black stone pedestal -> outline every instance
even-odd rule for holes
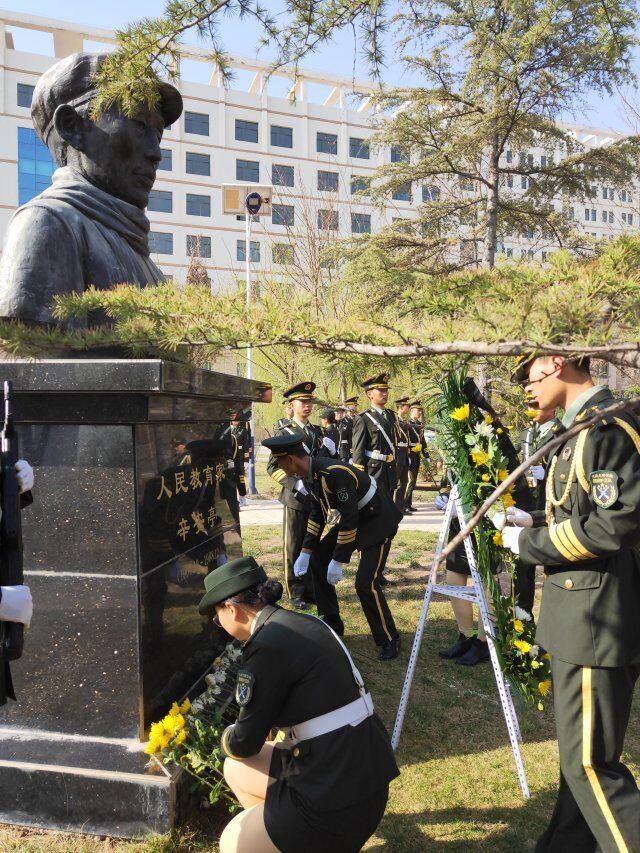
[[[24,656],[11,667],[18,700],[0,709],[0,822],[128,837],[167,830],[176,823],[179,778],[143,754],[140,745],[151,722],[165,714],[172,703],[194,690],[215,656],[221,638],[214,627],[196,612],[206,574],[242,553],[241,535],[229,489],[224,435],[230,414],[268,397],[270,390],[260,383],[153,360],[2,362],[1,379],[12,379],[21,455],[32,463],[36,474],[33,506],[24,510],[25,582],[32,588],[35,615],[26,636]]]

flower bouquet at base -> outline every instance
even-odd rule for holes
[[[223,800],[233,812],[239,807],[223,779],[223,767],[224,757],[220,749],[220,738],[224,729],[236,721],[239,710],[234,698],[235,685],[239,659],[242,651],[230,642],[214,662],[211,671],[205,675],[206,690],[191,702],[187,697],[182,703],[174,702],[165,717],[151,725],[149,739],[144,751],[147,755],[154,756],[165,764],[173,764],[183,769],[195,779],[194,789],[204,789],[208,803],[213,805]]]

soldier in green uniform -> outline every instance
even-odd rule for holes
[[[395,507],[391,495],[370,476],[351,465],[327,458],[313,458],[308,455],[297,438],[284,435],[263,440],[263,444],[268,447],[288,477],[301,477],[312,489],[312,503],[301,553],[294,568],[296,574],[306,573],[310,564],[325,567],[329,583],[337,584],[342,577],[343,563],[348,563],[354,550],[360,551],[355,587],[375,642],[380,647],[380,660],[389,660],[398,656],[400,638],[380,584],[380,578],[402,515]],[[327,525],[330,531],[322,539],[322,533]]]
[[[362,387],[370,401],[370,408],[353,419],[352,460],[354,466],[367,473],[377,481],[378,485],[386,489],[392,497],[397,487],[396,451],[398,431],[396,414],[386,407],[389,390],[389,373],[383,373],[362,382]]]
[[[334,456],[339,455],[340,435],[336,423],[335,410],[330,408],[326,408],[321,411],[320,415],[323,435],[326,438],[330,439],[331,445],[327,445]]]
[[[233,412],[230,417],[231,429],[231,435],[233,443],[233,459],[235,467],[235,476],[237,484],[239,497],[239,507],[246,506],[247,483],[246,482],[246,468],[248,467],[251,450],[251,440],[249,423],[243,413]]]
[[[410,410],[410,416],[406,426],[409,437],[409,462],[408,481],[405,494],[405,508],[407,513],[413,513],[417,511],[413,506],[413,495],[420,469],[421,460],[427,453],[423,435],[424,427],[422,419],[423,413],[420,401],[414,401],[409,404]]]
[[[343,404],[344,412],[344,416],[339,424],[340,438],[339,456],[343,461],[347,462],[351,461],[353,431],[353,425],[354,419],[357,414],[357,407],[358,397],[354,396],[347,399]]]
[[[536,639],[551,655],[561,775],[557,804],[548,828],[539,841],[536,850],[569,853],[640,851],[640,792],[632,775],[621,759],[635,685],[640,671],[640,558],[636,547],[640,544],[640,431],[636,417],[626,412],[583,430],[553,452],[547,474],[546,526],[534,527],[532,517],[520,511],[519,527],[504,527],[504,544],[528,563],[545,565],[546,576]],[[567,428],[615,402],[608,388],[593,385],[587,360],[578,361],[559,356],[524,358],[513,377],[524,384],[540,409],[563,408],[562,426]]]
[[[274,433],[286,426],[290,425],[293,412],[292,403],[289,399],[284,399],[283,404],[283,416],[276,421],[273,427]]]
[[[270,579],[251,556],[234,559],[205,578],[206,593],[198,606],[201,614],[210,616],[233,637],[244,643],[235,696],[240,709],[237,722],[223,731],[224,777],[244,808],[225,828],[219,841],[221,853],[357,853],[375,831],[385,811],[390,781],[399,775],[387,733],[376,712],[362,678],[344,644],[324,623],[312,616],[280,608],[276,603],[283,592],[280,584]],[[279,729],[285,737],[277,742],[268,740],[270,730]]]
[[[303,483],[287,477],[279,467],[275,458],[271,456],[267,465],[268,474],[281,486],[279,501],[284,505],[283,522],[283,559],[286,591],[295,607],[302,609],[315,602],[315,594],[311,577],[296,579],[293,568],[302,546],[310,510],[310,497]],[[319,427],[309,422],[313,407],[313,393],[317,385],[309,380],[296,384],[284,392],[284,398],[291,403],[292,414],[290,422],[276,431],[276,435],[284,434],[301,439],[310,456],[320,455],[333,456],[336,454],[330,451]]]
[[[404,515],[406,511],[405,498],[409,473],[409,444],[410,440],[407,419],[410,410],[409,397],[403,397],[395,401],[397,408],[397,449],[396,460],[398,484],[394,494],[394,502],[399,511]]]

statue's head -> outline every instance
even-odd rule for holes
[[[61,60],[42,75],[35,88],[31,110],[32,119],[37,133],[49,149],[58,166],[71,166],[97,187],[142,209],[146,207],[161,156],[160,143],[164,129],[179,118],[183,107],[181,95],[175,87],[165,82],[159,83],[160,101],[157,110],[144,109],[130,119],[115,106],[95,120],[90,115],[92,101],[96,94],[96,75],[106,55],[94,53],[78,53]]]

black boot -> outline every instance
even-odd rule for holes
[[[474,666],[482,662],[488,661],[490,657],[488,642],[480,640],[474,636],[471,646],[467,652],[456,660],[457,664],[465,666]]]
[[[304,584],[294,584],[291,588],[291,604],[297,609],[305,610],[308,606],[305,600],[304,595],[305,591]]]
[[[458,638],[454,644],[454,645],[447,649],[439,651],[439,657],[446,659],[450,659],[459,658],[469,651],[473,643],[474,637],[467,637],[462,633],[460,631]]]
[[[400,646],[400,637],[398,636],[382,646],[379,656],[379,660],[391,660],[398,657]]]

